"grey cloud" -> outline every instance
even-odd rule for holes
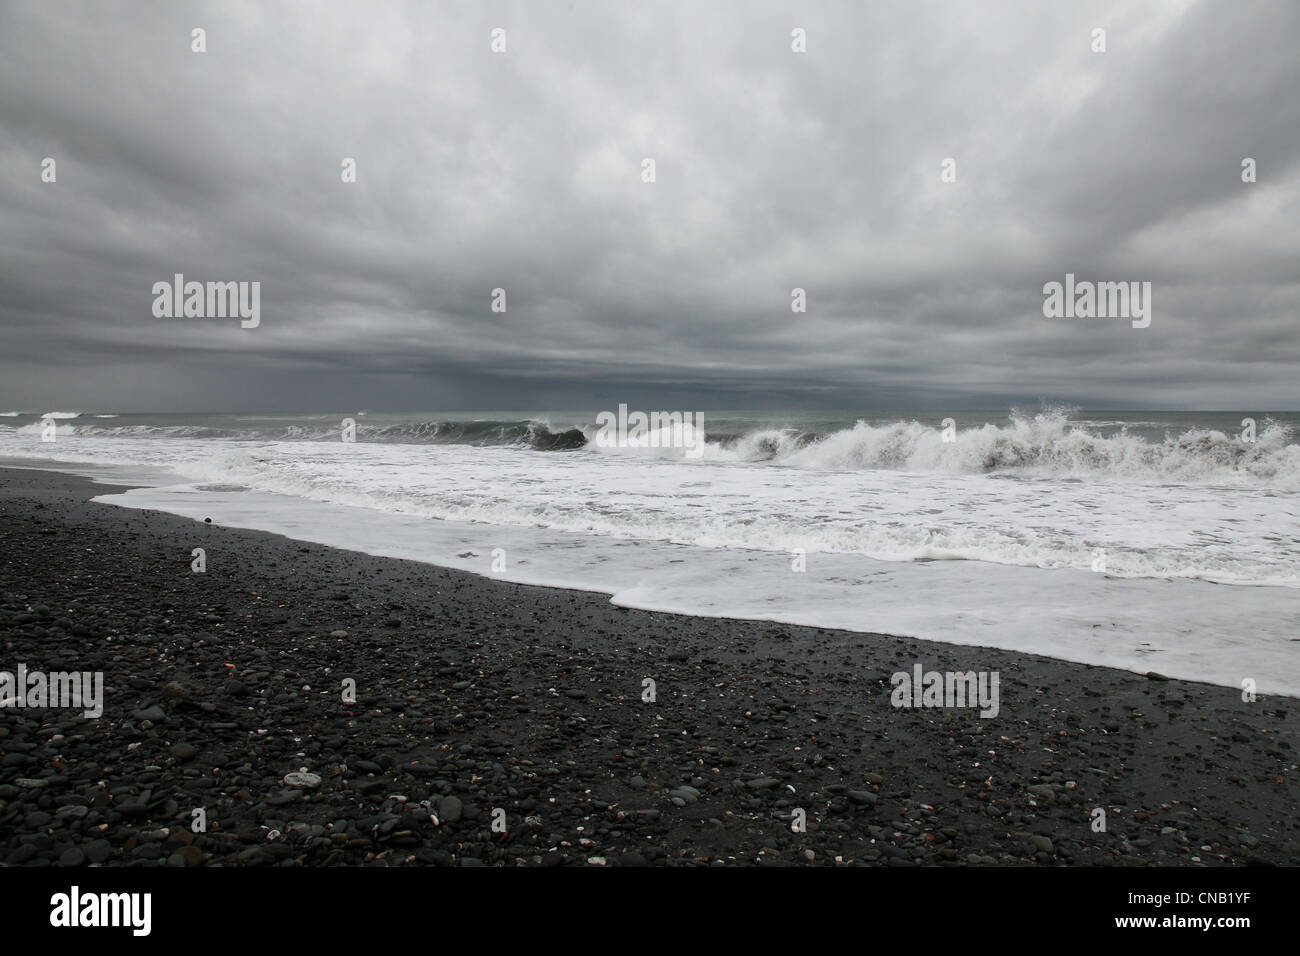
[[[753,3],[610,5],[574,1],[482,4],[10,3],[0,9],[0,407],[79,406],[98,409],[559,408],[628,399],[671,408],[696,400],[712,407],[961,403],[981,407],[1042,399],[1111,406],[1294,407],[1300,227],[1286,211],[1300,199],[1299,8],[1289,2],[1166,2],[1145,4]],[[1156,294],[1153,326],[1043,319],[1041,286],[1072,271],[1081,278],[1152,280]],[[151,285],[179,271],[189,278],[262,281],[262,326],[153,318]],[[490,53],[489,29],[507,28],[509,52]],[[1241,157],[1258,159],[1260,182],[1240,182]],[[39,182],[39,161],[57,158],[58,184]],[[809,53],[790,53],[792,27],[807,28]],[[342,157],[358,159],[359,182],[339,182]],[[208,53],[189,52],[191,27],[207,29]],[[790,289],[807,289],[809,313],[791,314]],[[1089,51],[1092,27],[1107,28],[1108,52]],[[939,182],[939,163],[957,159],[958,183]],[[658,182],[639,181],[642,157],[656,158]],[[508,312],[489,311],[494,287],[507,289]]]

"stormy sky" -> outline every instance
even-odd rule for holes
[[[1296,409],[1300,342],[1300,3],[1218,2],[654,2],[83,3],[0,0],[0,407],[13,410],[392,410],[649,408],[989,408],[1043,400],[1095,407]],[[1069,273],[1086,280],[1152,282],[1152,323],[1043,317],[1043,285]],[[188,280],[261,282],[260,326],[244,330],[236,319],[154,317],[152,286],[178,273]],[[793,288],[806,289],[807,312],[791,312]],[[357,182],[342,182],[343,158],[356,159]],[[206,53],[192,52],[192,29],[206,30]],[[1243,158],[1255,160],[1257,182],[1242,183]],[[806,30],[806,53],[791,51],[794,29]],[[56,182],[41,181],[44,158],[55,159]],[[956,182],[941,181],[944,159],[956,160]],[[506,290],[506,311],[491,311],[494,288]],[[493,28],[505,30],[505,52],[491,50]],[[655,159],[655,182],[643,182],[643,158]],[[1094,28],[1105,29],[1105,53],[1094,52]]]

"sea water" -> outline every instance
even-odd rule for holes
[[[669,447],[614,447],[596,440],[598,413],[527,413],[267,415],[140,415],[62,411],[51,419],[30,411],[0,416],[0,456],[146,487],[97,499],[122,506],[153,509],[380,555],[413,559],[519,582],[600,591],[622,606],[898,634],[951,643],[1009,649],[1240,688],[1249,679],[1259,692],[1300,696],[1300,449],[1294,440],[1295,414],[1261,412],[1087,412],[1051,409],[1032,413],[701,413],[706,442],[702,456]],[[209,553],[210,573],[241,556]],[[343,418],[356,422],[355,441],[341,441]]]

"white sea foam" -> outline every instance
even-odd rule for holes
[[[41,443],[39,424],[0,432],[0,455],[82,462],[84,467],[165,471],[175,491],[136,492],[129,503],[190,514],[220,508],[225,520],[381,554],[388,533],[409,541],[408,556],[462,568],[466,549],[485,555],[501,540],[534,553],[527,566],[510,564],[513,580],[608,590],[621,603],[643,607],[905,633],[959,643],[987,644],[1228,683],[1266,668],[1282,693],[1300,693],[1300,667],[1281,660],[1300,629],[1300,503],[1295,454],[1280,424],[1262,424],[1255,446],[1214,430],[1191,429],[1153,442],[1126,433],[1100,439],[1050,415],[958,430],[955,442],[943,443],[940,430],[908,422],[843,429],[812,443],[793,429],[756,429],[724,444],[710,443],[702,461],[595,451],[540,452],[514,445],[298,440],[216,439],[211,425],[59,425],[58,442]],[[427,435],[430,423],[382,424],[371,434]],[[467,435],[475,442],[499,430],[491,419]],[[807,573],[790,571],[791,552],[807,553]],[[325,425],[298,425],[306,435]],[[1092,571],[1101,554],[1106,573]]]
[[[856,553],[892,561],[962,559],[1038,568],[1091,569],[1098,549],[1104,549],[1107,572],[1121,577],[1192,578],[1231,584],[1300,587],[1300,548],[1295,517],[1300,496],[1242,477],[1224,485],[1137,483],[1120,478],[1088,480],[1053,477],[754,468],[736,461],[691,462],[617,455],[552,455],[500,447],[140,439],[73,436],[39,444],[39,426],[33,425],[0,442],[0,453],[15,455],[17,444],[44,458],[165,467],[198,481],[238,483],[259,490],[424,517],[744,550]]]
[[[1300,696],[1300,656],[1294,652],[1294,637],[1300,624],[1300,595],[1287,588],[1225,588],[1198,581],[1127,580],[1078,570],[1049,571],[968,561],[892,562],[845,554],[811,556],[805,573],[793,574],[788,555],[761,551],[739,551],[455,521],[429,521],[418,516],[248,491],[208,490],[182,485],[133,491],[98,499],[123,506],[162,510],[226,526],[264,529],[309,541],[486,574],[496,547],[508,556],[502,579],[609,593],[618,605],[693,615],[742,618],[907,635],[958,644],[1018,650],[1073,661],[1240,687],[1243,678],[1255,679],[1259,693]]]
[[[1015,416],[1007,426],[991,424],[956,431],[951,442],[944,442],[942,430],[913,421],[874,426],[864,422],[809,442],[792,429],[773,429],[750,432],[727,447],[711,446],[705,456],[708,460],[771,461],[814,470],[889,470],[954,474],[1018,473],[1040,476],[1107,477],[1157,481],[1213,481],[1258,478],[1300,490],[1300,446],[1288,443],[1288,428],[1268,422],[1254,443],[1244,443],[1235,436],[1208,429],[1192,429],[1155,443],[1127,432],[1103,437],[1072,421],[1065,412],[1050,412],[1032,416]]]
[[[706,431],[690,421],[678,421],[657,429],[651,429],[639,434],[631,434],[604,439],[589,436],[588,447],[605,454],[617,454],[641,457],[650,456],[671,459],[689,459],[700,456],[693,451],[703,452],[702,445],[706,443]]]

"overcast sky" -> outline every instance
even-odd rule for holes
[[[77,3],[0,1],[0,407],[15,410],[404,410],[610,408],[886,407],[983,407],[1043,399],[1089,406],[1296,409],[1300,350],[1300,2],[1253,2],[653,2]],[[1152,324],[1043,317],[1044,282],[1078,279],[1152,282]],[[261,321],[155,318],[152,286],[180,272],[188,279],[261,281]],[[807,313],[791,313],[792,288],[807,290]],[[342,159],[356,158],[357,183],[341,182]],[[1242,158],[1256,160],[1258,182],[1242,183]],[[207,53],[191,52],[193,28],[206,29]],[[806,29],[807,53],[791,51],[793,29]],[[43,158],[56,160],[57,182],[41,182]],[[956,159],[956,183],[941,182],[941,162]],[[505,29],[506,52],[490,50],[494,27]],[[490,311],[496,287],[506,289],[506,312]],[[656,182],[642,182],[643,158],[655,159]],[[1092,52],[1096,27],[1105,28],[1106,53]]]

